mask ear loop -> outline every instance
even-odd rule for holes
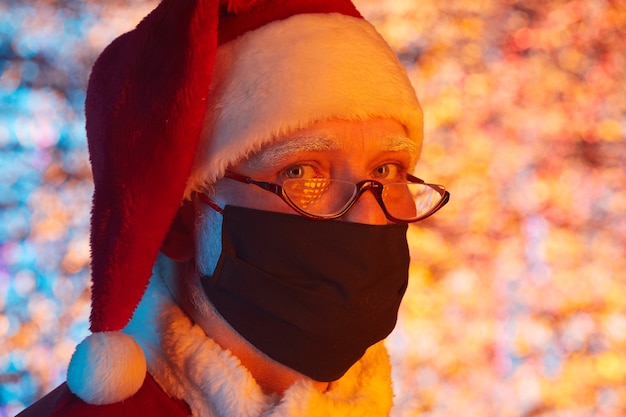
[[[196,193],[200,200],[201,200],[218,213],[223,215],[223,209],[214,202],[208,198],[205,194],[201,193]]]

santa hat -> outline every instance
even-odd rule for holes
[[[377,117],[399,120],[419,147],[422,140],[422,113],[407,76],[392,50],[348,0],[260,0],[238,1],[163,0],[135,29],[112,42],[95,62],[89,82],[86,101],[87,133],[95,187],[91,223],[92,287],[91,335],[78,346],[68,369],[68,385],[73,392],[89,404],[108,404],[126,399],[139,390],[147,373],[143,351],[133,339],[122,332],[145,293],[159,249],[184,198],[221,177],[227,167],[280,136],[326,119],[364,120]]]

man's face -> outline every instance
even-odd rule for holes
[[[233,166],[228,170],[257,180],[281,184],[289,178],[329,178],[355,182],[367,179],[373,179],[383,182],[402,182],[412,170],[417,157],[417,145],[407,135],[402,125],[390,119],[374,119],[360,122],[337,120],[320,122],[275,141],[250,157]],[[222,177],[215,185],[215,193],[211,199],[222,207],[229,205],[295,214],[293,210],[279,197],[258,187]],[[201,202],[198,208],[200,212],[196,226],[196,260],[200,272],[211,275],[221,252],[221,215]],[[371,192],[365,192],[346,215],[338,220],[377,225],[383,225],[389,222]]]
[[[371,178],[381,182],[405,181],[405,174],[412,172],[416,161],[419,147],[408,138],[402,124],[385,118],[360,122],[336,121],[320,122],[277,140],[241,162],[229,167],[230,171],[258,180],[280,184],[290,178],[321,177],[356,182]],[[302,376],[282,365],[268,359],[240,336],[216,311],[206,297],[200,281],[200,275],[212,275],[221,253],[221,237],[222,215],[201,201],[196,201],[196,218],[194,228],[194,253],[187,262],[165,262],[160,264],[161,273],[179,304],[204,330],[209,337],[241,358],[260,358],[281,369],[281,375],[286,379],[285,388]],[[293,214],[297,213],[279,197],[256,186],[243,183],[231,179],[223,178],[216,182],[211,199],[221,207],[229,205]],[[337,220],[377,225],[383,225],[389,222],[371,192],[366,191],[357,201],[350,211]],[[271,373],[271,379],[276,383],[276,373]],[[256,362],[247,360],[246,366]]]

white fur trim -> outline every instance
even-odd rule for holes
[[[276,138],[309,126],[316,121],[332,119],[363,120],[380,117],[394,119],[404,125],[409,136],[421,147],[423,130],[421,109],[405,70],[394,53],[370,23],[363,19],[337,14],[303,14],[265,25],[219,47],[217,55],[204,131],[199,153],[185,193],[188,198],[190,193],[222,176],[226,168]]]
[[[133,334],[146,353],[149,371],[161,387],[172,397],[184,399],[190,407],[194,417],[316,417],[329,416],[378,417],[388,416],[392,405],[391,371],[389,357],[382,342],[372,346],[360,360],[339,380],[332,383],[327,391],[322,393],[306,382],[296,383],[286,391],[282,397],[265,394],[249,372],[229,351],[223,349],[205,335],[198,325],[194,324],[171,299],[168,291],[159,276],[153,276],[142,301],[125,331]]]
[[[68,370],[67,383],[71,391],[84,401],[90,404],[99,405],[115,403],[128,398],[137,392],[143,384],[147,369],[146,361],[140,346],[129,336],[119,332],[103,332],[92,334],[78,345],[71,359]]]

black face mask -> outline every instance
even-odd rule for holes
[[[208,297],[223,317],[248,341],[271,358],[317,381],[333,381],[341,377],[364,353],[367,348],[386,337],[394,328],[400,303],[408,282],[409,253],[406,238],[407,225],[391,225],[379,226],[345,222],[313,220],[300,216],[228,206],[223,211],[222,252],[213,276],[202,276],[202,282]]]

